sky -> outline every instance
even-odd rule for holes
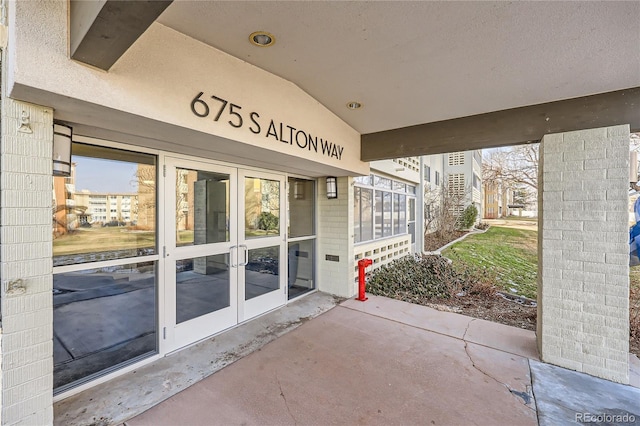
[[[137,163],[124,162],[76,156],[72,159],[76,165],[76,180],[75,185],[77,191],[88,190],[92,192],[132,193],[137,191],[137,181],[135,177],[137,169]]]

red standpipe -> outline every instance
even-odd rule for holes
[[[358,297],[355,299],[359,301],[364,301],[368,300],[365,294],[365,268],[369,266],[373,263],[371,259],[362,259],[358,261],[358,269],[359,273],[358,276],[359,284],[359,288]]]

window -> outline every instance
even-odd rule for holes
[[[482,165],[482,151],[480,150],[474,150],[473,153],[474,160],[476,161],[478,165]]]
[[[390,192],[382,191],[376,191],[374,208],[375,212],[375,238],[377,239],[391,236],[391,204],[392,200]]]
[[[288,300],[297,297],[314,289],[315,275],[315,252],[316,236],[315,232],[316,188],[315,181],[306,179],[289,177],[288,182],[288,219],[288,270],[287,274],[288,284]]]
[[[296,178],[289,178],[289,194],[288,198],[289,202],[289,206],[288,237],[292,238],[315,235],[315,181]]]
[[[354,187],[354,226],[355,242],[367,241],[373,239],[373,189]]]
[[[371,175],[367,176],[354,177],[354,183],[364,185],[371,186],[373,181],[373,176]]]
[[[480,190],[480,179],[476,173],[473,173],[473,187],[479,190]]]
[[[53,266],[59,266],[156,254],[156,191],[155,187],[156,175],[156,159],[153,155],[137,153],[83,144],[73,143],[72,172],[70,177],[54,177],[53,211]],[[142,207],[125,222],[121,204],[117,203],[117,199],[125,194],[141,199]],[[110,220],[106,221],[104,216],[109,216]],[[109,215],[99,214],[107,211]]]
[[[157,352],[157,322],[156,301],[157,297],[156,186],[156,157],[152,155],[78,143],[73,143],[71,177],[53,177],[52,229],[53,235],[53,328],[55,337],[53,341],[54,389],[58,393]],[[124,211],[121,201],[126,198],[138,200],[137,208]]]
[[[383,178],[378,176],[374,176],[374,186],[376,187],[388,189],[392,189],[392,180],[387,178]]]
[[[435,185],[438,186],[440,185],[440,173],[437,171],[435,171]]]
[[[361,186],[362,180],[355,180],[354,193],[354,239],[356,243],[389,237],[395,235],[407,233],[407,193],[415,194],[416,186],[374,175],[372,181],[375,185]],[[415,198],[411,198],[415,203]]]
[[[426,182],[431,182],[431,171],[430,166],[426,165],[424,165],[424,178]]]
[[[401,194],[394,194],[394,204],[393,208],[394,214],[393,216],[394,230],[393,234],[396,235],[406,232],[406,196]]]
[[[415,224],[416,216],[416,199],[413,197],[407,197],[408,207],[407,229],[411,237],[411,243],[414,244],[416,235],[415,234],[416,229],[415,228],[416,222]]]

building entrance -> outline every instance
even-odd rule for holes
[[[166,157],[163,172],[165,180],[165,245],[162,249],[165,283],[165,320],[164,335],[167,351],[175,350],[280,306],[286,303],[285,221],[280,219],[286,208],[284,195],[285,181],[284,176],[229,167],[198,161]]]
[[[55,177],[53,218],[54,386],[56,395],[155,356],[162,356],[285,304],[287,299],[287,287],[309,291],[313,288],[313,233],[303,236],[297,231],[294,251],[286,249],[287,192],[285,176],[161,152],[136,152],[123,145],[76,137],[74,144],[71,177]],[[287,268],[288,262],[296,266],[291,272]],[[289,273],[291,286],[285,285]],[[301,212],[296,206],[294,217]]]

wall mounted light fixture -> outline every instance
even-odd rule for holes
[[[54,124],[53,151],[53,175],[67,177],[71,175],[71,156],[72,134],[72,128],[68,126],[59,124]]]
[[[327,192],[327,198],[330,199],[338,199],[337,178],[335,177],[327,177],[326,180]]]

